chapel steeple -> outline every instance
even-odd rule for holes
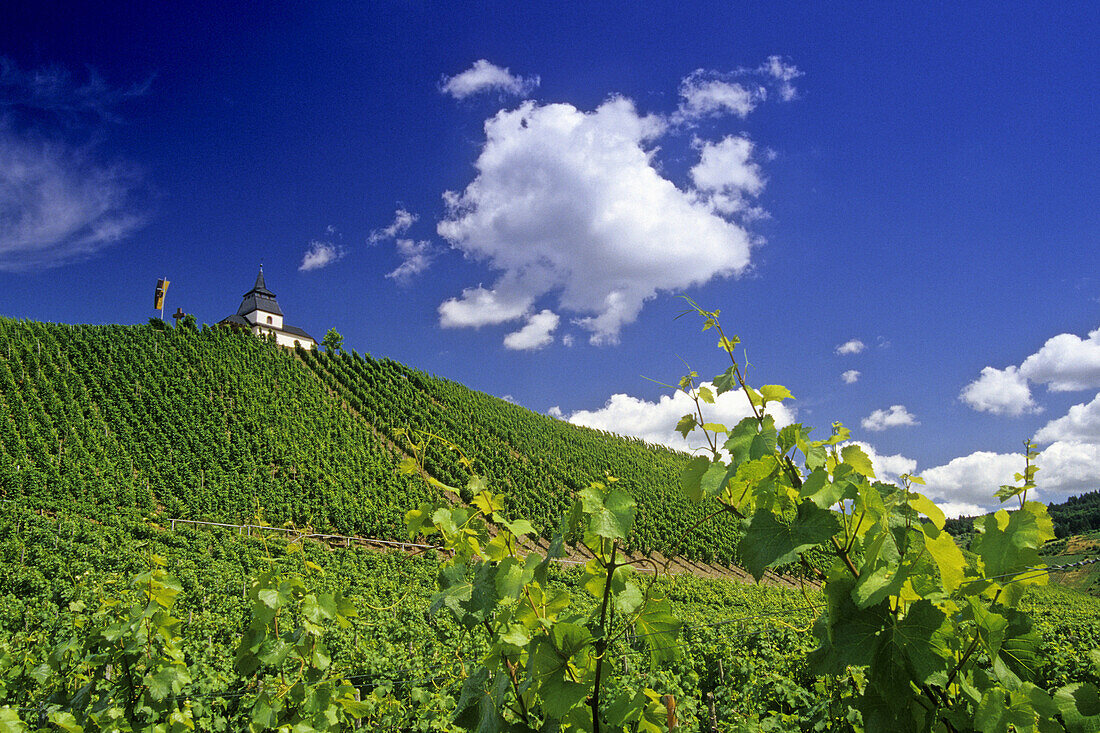
[[[285,324],[282,310],[277,302],[275,294],[267,288],[261,263],[253,288],[245,293],[237,313],[222,320],[222,324],[232,327],[246,329],[259,336],[273,336],[279,345],[291,347],[300,345],[306,348],[316,348],[316,341],[302,329]]]
[[[252,293],[262,293],[274,299],[274,294],[266,288],[266,286],[263,271],[263,266],[261,263],[259,270],[254,286],[249,292],[245,294],[245,297]]]
[[[282,317],[283,313],[276,300],[275,294],[267,289],[261,264],[254,287],[244,294],[242,303],[238,310],[237,314],[246,317],[254,311],[262,311],[266,314]]]

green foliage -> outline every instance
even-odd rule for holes
[[[54,510],[78,508],[86,515],[102,519],[120,511],[221,522],[251,523],[260,507],[267,522],[385,538],[402,536],[404,507],[431,498],[432,492],[396,472],[400,452],[328,394],[323,384],[289,351],[272,347],[258,339],[216,327],[198,332],[183,328],[163,332],[128,326],[70,326],[0,319],[0,498],[26,503],[32,500]]]
[[[507,510],[528,518],[541,537],[551,539],[562,513],[569,511],[575,494],[611,471],[637,503],[637,514],[632,531],[623,545],[632,550],[681,555],[698,560],[734,563],[741,527],[730,515],[702,522],[718,505],[712,500],[696,505],[679,490],[680,474],[691,457],[669,449],[569,424],[388,360],[355,353],[336,355],[308,351],[302,355],[307,365],[357,413],[396,444],[413,449],[423,436],[434,435],[443,440],[428,442],[420,459],[423,470],[432,478],[465,491],[466,474],[470,467],[494,487],[505,487]],[[463,446],[465,453],[454,450],[451,446]]]
[[[343,336],[333,328],[330,328],[322,340],[322,345],[327,353],[342,353],[343,349]]]
[[[510,520],[504,512],[504,502],[486,488],[484,480],[474,475],[466,485],[473,497],[469,506],[426,503],[406,515],[411,539],[420,534],[438,538],[452,557],[441,566],[431,612],[449,614],[460,626],[483,634],[487,650],[481,665],[465,678],[455,712],[455,723],[479,731],[518,730],[642,730],[657,731],[662,712],[657,693],[648,688],[634,690],[615,679],[609,656],[624,645],[627,635],[643,639],[654,666],[676,658],[673,642],[679,623],[673,616],[668,601],[653,594],[654,579],[642,582],[630,561],[619,553],[635,521],[636,503],[610,476],[581,490],[543,556],[522,547],[534,530],[527,520]],[[549,582],[550,563],[565,556],[566,544],[584,547],[591,559],[584,565],[583,586],[589,597],[581,599]],[[456,487],[444,487],[457,495]]]
[[[708,391],[691,374],[680,383],[699,408],[679,428],[702,436],[707,453],[693,458],[563,424],[385,360],[343,354],[291,353],[220,329],[155,331],[145,327],[68,327],[0,320],[0,488],[7,502],[0,518],[0,730],[402,730],[665,730],[664,694],[674,694],[682,729],[707,728],[704,694],[712,692],[721,729],[784,731],[809,730],[1096,730],[1100,665],[1081,651],[1100,645],[1100,602],[1047,584],[1040,549],[1054,534],[1047,511],[1027,498],[1037,470],[1027,454],[1017,484],[1000,492],[1016,506],[979,520],[969,555],[946,534],[943,514],[904,476],[900,486],[883,483],[842,425],[816,441],[806,425],[775,426],[767,408],[792,396],[776,384],[752,389],[736,359],[740,340],[724,335],[717,313],[701,312],[731,363]],[[248,520],[259,510],[269,519],[399,537],[403,525],[447,547],[445,562],[236,535],[224,530],[166,529],[164,515]],[[806,571],[823,582],[801,593],[683,576],[658,578],[641,551],[681,544],[695,557],[742,558],[753,575],[816,555]],[[707,421],[704,407],[730,389],[744,390],[754,415],[731,427]],[[582,565],[561,567],[568,547]]]
[[[1077,496],[1073,496],[1061,503],[1048,505],[1048,511],[1054,523],[1056,535],[1060,538],[1093,530],[1100,529],[1100,491],[1092,491]]]
[[[330,680],[339,677],[355,685],[368,712],[359,722],[367,730],[449,731],[464,679],[479,666],[487,650],[485,632],[460,626],[447,609],[429,613],[439,567],[433,560],[355,548],[331,550],[312,542],[288,544],[276,534],[266,540],[222,529],[169,529],[122,516],[93,521],[72,513],[44,514],[21,506],[0,514],[0,708],[7,704],[33,728],[43,699],[33,679],[13,680],[26,659],[32,668],[73,632],[71,603],[82,601],[88,609],[97,609],[100,596],[130,592],[130,579],[147,571],[149,551],[164,557],[180,589],[172,608],[191,682],[176,699],[189,699],[196,730],[246,730],[251,719],[250,699],[240,694],[247,681],[233,665],[239,643],[252,617],[251,581],[274,568],[278,577],[300,577],[309,594],[344,594],[359,612],[347,618],[348,628],[330,622],[322,640],[331,657]],[[688,730],[710,719],[702,700],[712,691],[722,730],[758,723],[771,731],[848,730],[852,686],[862,686],[867,671],[852,667],[846,674],[816,676],[810,672],[805,656],[817,645],[810,628],[824,601],[820,593],[683,575],[656,578],[650,597],[664,597],[681,626],[674,644],[678,657],[654,667],[640,629],[613,644],[606,658],[618,690],[650,689],[675,696],[681,724]],[[1100,644],[1100,601],[1057,586],[1032,587],[1019,606],[1032,619],[1039,646],[1036,684],[1050,691],[1067,685],[1100,686],[1100,679],[1083,650]],[[579,610],[597,602],[585,585],[591,578],[582,565],[551,563],[547,568],[547,586],[568,591]],[[281,613],[280,630],[297,602],[290,602]],[[607,692],[609,705],[634,699]],[[634,582],[649,583],[649,575],[639,571]]]
[[[88,612],[83,601],[74,601],[68,608],[73,613],[70,630],[34,667],[26,662],[38,656],[35,652],[25,653],[22,675],[41,684],[40,697],[47,701],[45,709],[50,721],[65,731],[140,730],[160,722],[166,731],[178,732],[195,728],[190,706],[178,696],[193,680],[184,659],[179,632],[180,620],[171,615],[181,585],[165,572],[163,559],[153,554],[150,569],[134,577],[130,588],[115,594],[100,594],[95,610]]]
[[[849,432],[835,424],[828,440],[811,441],[804,426],[789,426],[779,435],[766,408],[771,399],[790,399],[790,392],[772,385],[755,391],[745,380],[735,352],[738,339],[725,337],[717,311],[706,311],[691,303],[707,330],[715,328],[732,365],[715,380],[718,394],[741,389],[754,412],[731,431],[712,429],[703,418],[702,404],[710,400],[692,389],[693,375],[680,388],[694,400],[700,417],[696,424],[712,448],[708,467],[696,458],[684,472],[683,485],[693,499],[716,494],[724,509],[747,523],[739,553],[757,580],[768,567],[792,561],[814,546],[828,550],[835,560],[822,577],[827,605],[813,626],[818,646],[809,656],[810,670],[825,676],[848,675],[853,667],[866,669],[866,675],[847,697],[868,730],[916,731],[955,730],[1008,731],[1061,730],[1056,702],[1039,683],[1040,640],[1029,617],[1017,607],[1027,587],[1047,583],[1038,549],[1055,534],[1044,504],[1026,501],[1036,473],[1034,444],[1025,443],[1025,470],[1015,476],[1020,485],[1001,487],[1000,500],[1019,499],[1018,511],[1001,510],[980,520],[971,548],[977,556],[969,563],[944,531],[944,514],[912,486],[924,483],[918,477],[902,476],[900,486],[877,482],[871,462],[857,444],[844,444]],[[1063,721],[1092,714],[1095,692],[1080,685],[1058,696]],[[722,475],[716,484],[705,485],[707,477]]]

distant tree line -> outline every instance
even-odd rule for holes
[[[1052,518],[1056,535],[1061,538],[1094,530],[1100,529],[1100,489],[1071,497],[1064,502],[1048,505],[1048,512]],[[945,528],[952,536],[963,538],[973,534],[974,517],[966,516],[946,520]]]

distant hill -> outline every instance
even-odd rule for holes
[[[1100,489],[1071,497],[1064,502],[1048,505],[1048,511],[1053,520],[1056,536],[1062,538],[1100,529]],[[946,520],[946,529],[956,537],[967,535],[973,532],[974,517],[968,516]]]
[[[0,318],[0,498],[98,516],[120,512],[231,522],[250,521],[259,514],[268,522],[384,538],[402,538],[404,512],[433,495],[423,482],[398,475],[405,431],[435,433],[460,446],[493,489],[507,491],[510,510],[527,517],[548,537],[577,489],[610,473],[638,500],[639,514],[631,544],[636,549],[669,552],[711,507],[690,505],[683,497],[677,481],[687,457],[682,453],[562,422],[390,360],[355,354],[334,355],[281,349],[254,337],[217,328],[159,330],[149,326],[71,326]],[[681,550],[692,558],[736,563],[737,522],[722,516],[708,522]],[[461,486],[466,482],[454,452],[432,448],[426,469],[446,484]]]
[[[1100,529],[1100,491],[1091,491],[1078,496],[1074,496],[1059,504],[1052,504],[1048,506],[1048,510],[1052,517],[1055,525],[1055,530],[1058,537],[1065,537],[1090,531]]]

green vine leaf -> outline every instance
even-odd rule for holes
[[[840,523],[834,514],[817,506],[809,501],[803,501],[798,505],[796,518],[789,522],[777,518],[770,510],[758,509],[751,518],[745,534],[740,544],[740,551],[747,570],[759,581],[767,568],[794,561],[801,552],[826,542],[840,529]]]

